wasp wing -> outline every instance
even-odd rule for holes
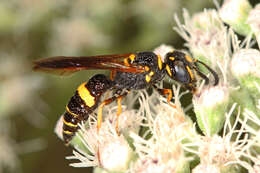
[[[33,69],[36,71],[40,71],[52,73],[60,75],[68,75],[75,72],[82,70],[100,69],[116,71],[129,72],[138,73],[143,72],[143,68],[138,67],[133,65],[128,65],[124,63],[124,58],[128,58],[131,54],[118,54],[116,55],[111,55],[93,56],[71,57],[60,56],[47,58],[42,59],[34,61]]]

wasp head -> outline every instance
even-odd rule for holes
[[[195,71],[199,76],[205,80],[205,84],[209,84],[209,78],[199,70],[198,65],[199,64],[200,64],[207,68],[207,69],[213,76],[215,81],[213,85],[217,85],[219,80],[217,73],[204,63],[198,60],[194,60],[190,57],[184,53],[179,51],[174,51],[166,54],[165,61],[165,66],[167,74],[174,80],[181,83],[182,84],[189,89],[193,91],[197,90],[196,89],[196,85],[195,84],[197,80],[196,81],[195,75]]]
[[[194,77],[194,75],[192,67],[192,63],[190,62],[186,59],[186,55],[184,53],[177,51],[173,51],[175,52],[170,52],[166,54],[165,61],[166,66],[165,66],[168,76],[174,80],[181,83],[182,84],[186,85],[190,85],[196,81]]]

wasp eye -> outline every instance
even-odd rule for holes
[[[177,65],[177,63],[173,66],[174,70],[173,77],[176,81],[182,82],[180,83],[186,84],[190,83],[190,76],[188,72],[183,63],[178,63]]]

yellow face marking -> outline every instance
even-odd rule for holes
[[[189,66],[186,66],[186,68],[192,80],[194,80],[194,76]]]
[[[170,77],[171,76],[172,78],[172,73],[169,66],[167,64],[166,66],[166,70]]]
[[[68,126],[73,127],[77,127],[77,125],[70,123],[72,122],[67,122],[63,117],[63,123]]]
[[[128,63],[128,58],[124,58],[124,63],[126,66],[130,66],[129,61]]]
[[[158,65],[160,71],[162,68],[162,60],[160,55],[157,55],[158,59]]]
[[[95,97],[92,96],[89,91],[85,86],[86,82],[82,84],[78,87],[78,89],[77,90],[80,97],[85,103],[88,107],[90,107],[94,106],[95,102]]]
[[[175,57],[169,57],[170,60],[173,61],[175,60]]]
[[[73,132],[65,130],[65,131],[62,132],[69,135],[71,135]]]
[[[147,83],[149,83],[151,79],[152,78],[148,75],[147,74],[145,79]]]
[[[136,56],[135,54],[131,54],[129,57],[130,60],[133,61],[134,61],[134,60]]]
[[[74,117],[78,117],[78,115],[74,113],[69,110],[68,106],[66,106],[66,111]]]
[[[149,71],[151,69],[147,66],[144,66],[145,71]]]
[[[149,76],[153,76],[154,74],[154,72],[152,70],[149,74]]]
[[[185,57],[188,62],[192,63],[193,61],[193,60],[190,56],[186,55]]]

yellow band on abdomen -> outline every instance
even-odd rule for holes
[[[74,124],[70,122],[67,122],[63,117],[63,123],[68,126],[71,127],[76,128],[77,126],[77,124]]]
[[[72,132],[67,130],[64,130],[63,133],[70,135],[74,132]]]
[[[85,102],[86,106],[91,107],[95,104],[95,97],[92,96],[89,91],[86,87],[85,84],[86,86],[86,82],[82,84],[78,87],[78,89],[77,90],[79,95],[81,99]]]

